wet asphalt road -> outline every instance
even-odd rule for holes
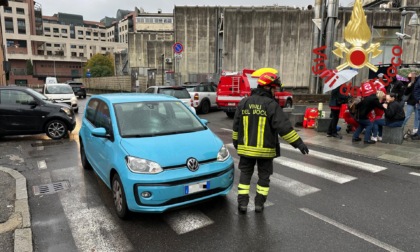
[[[418,195],[420,191],[420,177],[411,175],[414,170],[395,165],[343,154],[312,148],[309,156],[303,156],[297,151],[286,146],[282,150],[282,157],[276,160],[269,197],[263,214],[256,214],[251,203],[247,215],[238,215],[236,208],[236,188],[226,198],[219,198],[197,205],[160,214],[133,214],[128,221],[121,221],[114,212],[111,193],[92,171],[85,171],[81,168],[77,128],[68,139],[53,141],[42,135],[19,137],[8,137],[0,140],[0,150],[6,149],[24,160],[12,161],[7,165],[15,167],[27,178],[34,246],[34,251],[247,251],[420,251],[420,220]],[[232,120],[227,118],[223,112],[216,111],[200,116],[209,120],[209,127],[228,145],[231,141],[231,128]],[[33,187],[61,181],[70,188],[50,194],[35,195]],[[232,146],[227,145],[237,164],[239,160]],[[251,191],[255,195],[256,178],[253,177]],[[342,159],[332,161],[326,154],[332,154]],[[237,184],[239,172],[235,172],[235,184]],[[84,107],[85,100],[81,100],[81,106]],[[79,113],[78,125],[80,128],[80,117]]]

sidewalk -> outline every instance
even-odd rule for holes
[[[11,251],[28,252],[33,252],[32,239],[32,235],[28,199],[26,178],[18,172],[12,169],[0,166],[0,191],[2,192],[0,195],[0,242],[1,250],[7,252]]]
[[[325,132],[318,132],[314,129],[303,128],[301,127],[296,127],[297,132],[308,145],[314,145],[318,147],[342,152],[349,153],[380,160],[392,163],[411,167],[420,169],[420,141],[404,140],[401,145],[395,144],[387,144],[379,142],[375,144],[364,144],[363,141],[354,143],[352,141],[352,132],[348,133],[345,132],[346,125],[341,118],[338,124],[343,129],[338,133],[344,137],[341,139],[331,137],[327,137]],[[362,139],[363,135],[361,135]]]

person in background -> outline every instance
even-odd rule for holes
[[[417,79],[414,85],[413,91],[412,91],[414,99],[416,103],[416,109],[418,121],[418,124],[413,126],[418,129],[420,128],[420,78],[417,78]],[[417,133],[413,135],[415,135],[419,134],[417,131]]]
[[[332,118],[329,127],[327,131],[327,137],[333,137],[337,138],[342,139],[342,136],[337,133],[337,125],[339,120],[339,116],[341,105],[347,103],[349,98],[347,95],[342,94],[340,90],[341,86],[338,87],[332,90],[330,98],[329,104],[331,111],[330,117]],[[342,85],[346,86],[346,83]]]
[[[355,118],[359,124],[358,128],[356,130],[353,135],[352,142],[357,142],[363,140],[359,136],[365,128],[364,141],[365,144],[375,144],[376,142],[371,140],[371,136],[373,124],[369,117],[370,117],[371,113],[374,108],[383,108],[383,107],[378,98],[376,92],[371,95],[367,96],[363,98],[361,102],[356,105],[357,110]]]
[[[409,131],[409,135],[418,133],[419,121],[419,116],[416,112],[416,100],[415,100],[413,92],[415,84],[417,79],[414,72],[413,72],[408,75],[409,80],[410,80],[404,93],[404,95],[408,97],[407,101],[407,105],[405,113],[405,119],[403,125],[404,126],[406,125],[412,114],[414,111],[414,119],[413,130]]]
[[[386,88],[386,92],[387,94],[392,93],[394,93],[396,97],[395,97],[397,102],[402,102],[402,99],[404,91],[404,87],[403,83],[396,78],[396,76],[392,77],[390,77],[392,80]]]
[[[386,94],[386,101],[383,105],[385,112],[385,119],[375,120],[373,130],[373,138],[372,136],[373,141],[382,141],[382,132],[383,126],[392,127],[400,127],[404,124],[405,116],[404,110],[400,103],[396,99],[397,95],[393,93]]]
[[[280,156],[280,152],[279,135],[292,146],[299,149],[303,155],[310,153],[304,142],[293,128],[291,123],[283,111],[274,98],[274,93],[277,87],[281,86],[279,78],[276,74],[267,72],[261,75],[257,81],[258,85],[252,92],[251,96],[242,99],[238,105],[234,118],[232,138],[234,146],[240,158],[238,167],[240,171],[240,175],[238,187],[238,211],[242,214],[246,213],[249,200],[250,183],[256,164],[258,165],[258,173],[257,192],[255,198],[255,212],[259,213],[263,211],[265,202],[269,192],[270,177],[273,172],[273,158]]]
[[[374,85],[377,91],[382,91],[385,95],[386,93],[386,88],[384,84],[383,83],[383,78],[384,74],[383,73],[379,73],[378,75],[378,79],[374,82]]]

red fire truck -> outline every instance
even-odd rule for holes
[[[239,72],[223,72],[218,84],[216,101],[218,108],[222,110],[226,113],[229,118],[233,118],[235,113],[236,108],[241,100],[245,97],[250,96],[252,89],[257,88],[257,82],[258,78],[250,77],[255,70],[248,69],[244,69]],[[293,98],[292,93],[284,91],[281,87],[279,90],[275,92],[275,98],[278,102],[281,107],[292,107],[293,103]]]

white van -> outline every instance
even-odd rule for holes
[[[43,88],[42,93],[49,98],[49,99],[59,103],[64,103],[70,105],[74,112],[78,114],[78,108],[77,99],[70,85],[63,83],[54,83],[52,84],[46,83]]]
[[[53,84],[58,83],[57,78],[55,77],[46,77],[46,82],[44,83],[49,84]]]

